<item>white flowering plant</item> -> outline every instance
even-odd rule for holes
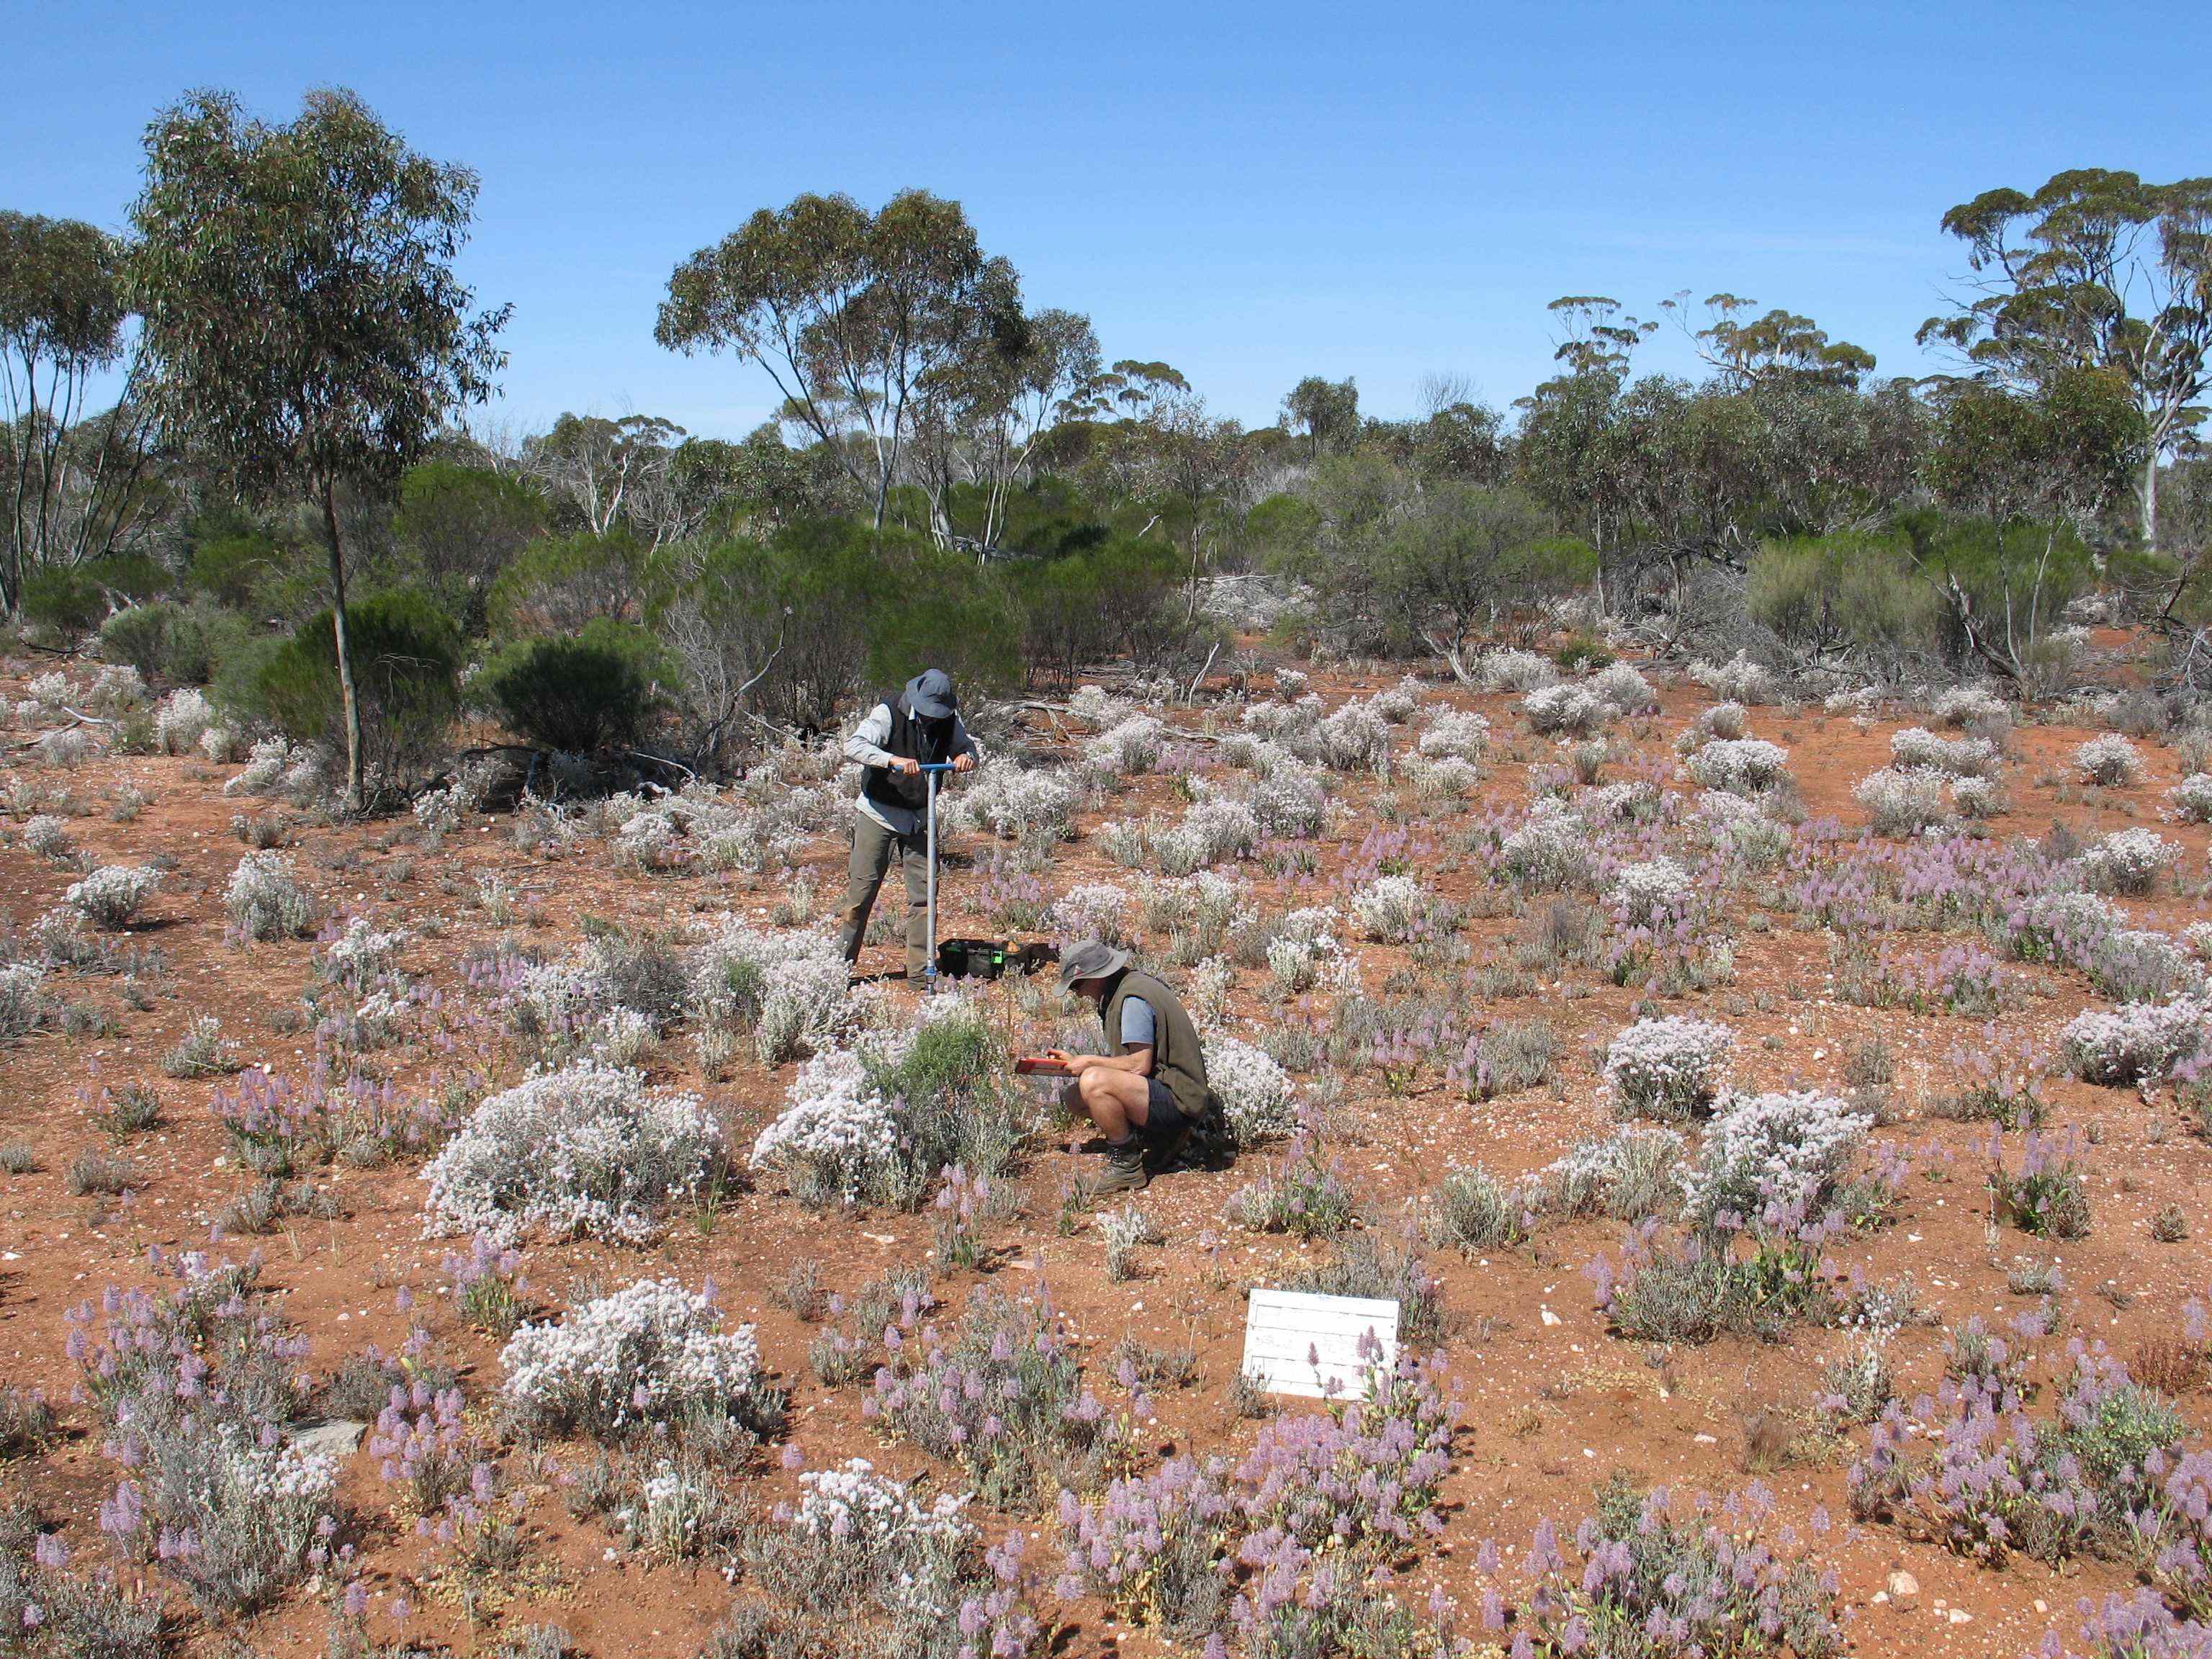
[[[2184,849],[2152,830],[2137,826],[2112,833],[2087,847],[2074,860],[2074,868],[2084,885],[2093,890],[2131,895],[2150,892],[2160,877],[2179,862]]]
[[[1758,794],[1773,787],[1788,777],[1789,751],[1771,742],[1756,738],[1715,738],[1700,746],[1683,761],[1684,770],[1703,788],[1741,795]]]
[[[1271,928],[1263,954],[1279,994],[1294,995],[1311,988],[1326,976],[1339,977],[1346,972],[1356,974],[1357,958],[1346,950],[1335,934],[1340,915],[1333,907],[1306,907],[1289,912]]]
[[[752,1325],[725,1330],[723,1316],[708,1297],[672,1278],[642,1280],[583,1304],[562,1321],[523,1324],[501,1352],[504,1398],[526,1431],[621,1434],[715,1417],[757,1423],[769,1406]]]
[[[2182,822],[2195,823],[2212,823],[2212,774],[2195,772],[2182,779],[2167,794],[2172,814]]]
[[[1127,717],[1133,710],[1133,705],[1125,699],[1114,696],[1096,684],[1085,684],[1077,688],[1069,700],[1069,711],[1075,718],[1097,731],[1102,731]]]
[[[1405,944],[1416,937],[1426,927],[1432,908],[1431,896],[1420,881],[1407,874],[1382,874],[1352,893],[1346,902],[1349,913],[1366,939]]]
[[[856,1549],[886,1547],[916,1533],[934,1534],[952,1541],[965,1537],[970,1530],[962,1516],[969,1500],[966,1494],[939,1493],[927,1509],[915,1500],[906,1484],[878,1474],[868,1460],[854,1457],[835,1469],[803,1472],[799,1478],[802,1496],[790,1520],[793,1528],[815,1538],[835,1538]]]
[[[1618,915],[1631,926],[1649,926],[1692,896],[1692,876],[1677,860],[1663,855],[1626,864],[1616,869],[1607,889],[1607,898]]]
[[[432,1235],[480,1233],[504,1244],[532,1232],[549,1237],[588,1237],[638,1244],[659,1237],[669,1212],[696,1199],[723,1156],[723,1133],[718,1121],[696,1095],[647,1090],[640,1073],[586,1060],[557,1072],[536,1076],[480,1103],[427,1169],[426,1224]]]
[[[1370,700],[1374,709],[1390,723],[1399,726],[1408,722],[1426,700],[1428,689],[1417,676],[1409,672],[1401,678],[1398,683],[1375,694]]]
[[[59,670],[52,670],[34,677],[27,684],[26,690],[32,702],[44,711],[58,712],[69,706],[76,694],[68,677]]]
[[[774,1066],[828,1042],[842,1029],[850,1010],[851,973],[838,939],[823,930],[764,928],[733,914],[721,919],[690,952],[689,1005],[699,1024],[702,1052],[720,1055],[735,1036],[750,1033],[761,1063]]]
[[[1407,766],[1406,775],[1417,796],[1425,800],[1439,801],[1463,799],[1474,794],[1483,782],[1483,770],[1476,763],[1452,754],[1433,758],[1417,754]]]
[[[1775,689],[1772,672],[1740,651],[1726,663],[1716,664],[1702,659],[1692,661],[1686,671],[1691,679],[1706,687],[1720,700],[1747,705],[1764,704],[1773,701]]]
[[[1204,1055],[1208,1084],[1220,1099],[1231,1136],[1241,1148],[1290,1134],[1297,1127],[1298,1112],[1296,1087],[1287,1072],[1260,1047],[1224,1034],[1204,1042]]]
[[[1615,661],[1592,676],[1588,684],[1590,691],[1619,714],[1628,715],[1652,713],[1659,708],[1659,698],[1648,679],[1634,665],[1624,661]]]
[[[2160,1081],[2182,1060],[2204,1056],[2212,1040],[2212,1000],[2187,995],[2164,1003],[2130,1002],[2110,1010],[2087,1010],[2074,1018],[2059,1033],[2060,1047],[2072,1069],[2087,1083],[2112,1085]]]
[[[1330,769],[1340,771],[1368,771],[1381,775],[1388,774],[1390,758],[1389,722],[1372,702],[1349,701],[1316,725],[1316,734],[1322,760]]]
[[[1607,1047],[1602,1073],[1620,1115],[1685,1121],[1705,1114],[1719,1095],[1723,1081],[1723,1069],[1734,1042],[1734,1033],[1723,1024],[1688,1016],[1671,1015],[1638,1021],[1618,1034]]]
[[[1514,647],[1504,647],[1483,653],[1473,666],[1473,680],[1483,689],[1492,692],[1526,693],[1553,684],[1558,680],[1558,669],[1549,658],[1532,651]]]
[[[162,754],[187,755],[199,745],[204,736],[216,725],[216,715],[206,696],[199,689],[186,687],[170,692],[156,707],[154,715],[155,741]]]
[[[317,955],[316,971],[327,982],[343,985],[359,994],[366,994],[377,980],[393,969],[398,952],[407,945],[410,936],[403,930],[380,930],[363,916],[349,917],[344,927],[323,943]]]
[[[161,884],[161,872],[149,866],[106,866],[95,870],[65,890],[64,902],[98,929],[117,931],[131,925]]]
[[[2010,707],[1985,684],[1975,683],[1944,688],[1929,701],[1929,711],[1941,723],[1955,728],[1997,727],[2010,722]]]
[[[1220,863],[1249,856],[1257,846],[1261,832],[1259,819],[1249,804],[1216,794],[1206,794],[1190,804],[1179,824],[1164,828],[1148,823],[1137,835],[1137,859],[1147,849],[1164,874],[1187,875]]]
[[[277,852],[265,851],[246,854],[225,886],[224,908],[232,925],[246,939],[265,941],[302,935],[313,930],[319,908],[294,876],[290,860]]]
[[[908,1023],[861,1032],[848,1048],[827,1051],[802,1066],[787,1091],[785,1108],[755,1141],[751,1164],[781,1179],[797,1198],[810,1206],[876,1201],[911,1208],[927,1200],[944,1170],[957,1165],[974,1179],[994,1181],[1003,1173],[1038,1120],[1041,1104],[1030,1092],[1005,1079],[1003,1041],[981,1003],[967,996],[943,995],[925,1000]]]
[[[1418,755],[1434,761],[1448,757],[1477,764],[1486,757],[1490,743],[1490,724],[1481,714],[1439,706],[1428,717],[1416,744]]]
[[[1052,904],[1048,917],[1049,927],[1063,944],[1092,938],[1112,945],[1125,942],[1131,902],[1127,890],[1109,884],[1089,884],[1073,887]]]
[[[1322,783],[1302,767],[1285,766],[1255,777],[1247,789],[1246,802],[1263,835],[1290,838],[1310,838],[1319,834],[1326,823],[1328,799]]]
[[[866,1065],[856,1052],[833,1048],[802,1063],[787,1089],[784,1110],[758,1135],[750,1159],[754,1168],[780,1173],[803,1202],[817,1205],[835,1201],[854,1203],[886,1188],[896,1170],[899,1126],[890,1101],[874,1086]]]
[[[40,812],[33,814],[25,823],[22,834],[25,845],[33,853],[41,857],[58,860],[68,858],[75,851],[67,821],[58,814]]]
[[[1767,816],[1753,799],[1723,791],[1706,791],[1699,795],[1691,809],[1690,820],[1710,846],[1747,866],[1759,869],[1779,864],[1788,854],[1793,843],[1790,827]]]
[[[1588,824],[1577,815],[1554,799],[1547,798],[1534,803],[1527,820],[1500,839],[1498,865],[1510,878],[1524,887],[1541,890],[1576,886],[1589,878],[1591,860]]]
[[[1145,926],[1157,934],[1176,936],[1195,942],[1205,951],[1215,950],[1236,931],[1255,924],[1257,914],[1243,884],[1211,870],[1201,870],[1190,876],[1146,879],[1139,889],[1139,907]]]
[[[1729,1218],[1753,1229],[1817,1222],[1873,1124],[1871,1114],[1837,1097],[1813,1090],[1731,1096],[1721,1103],[1707,1129],[1704,1144],[1685,1181],[1686,1216],[1695,1224],[1711,1228]]]
[[[82,727],[70,726],[47,732],[36,739],[36,750],[42,761],[48,765],[62,769],[72,769],[86,761],[94,751],[94,740]]]
[[[1854,788],[1853,798],[1866,811],[1877,834],[1901,836],[1919,835],[1950,825],[1954,815],[1947,775],[1932,769],[1905,770],[1887,769],[1867,775]]]
[[[292,744],[282,736],[272,736],[258,739],[252,744],[244,769],[223,784],[222,792],[227,796],[243,793],[266,794],[273,792],[278,786],[292,758]]]
[[[1682,1136],[1671,1129],[1627,1128],[1601,1139],[1583,1139],[1544,1170],[1540,1185],[1545,1206],[1567,1217],[1601,1215],[1639,1221],[1680,1204],[1686,1147]]]
[[[2086,782],[2103,787],[2114,787],[2131,786],[2141,779],[2142,769],[2142,757],[2131,742],[2117,732],[2103,732],[2086,740],[2075,750],[2073,759],[2075,769]]]
[[[46,1004],[42,988],[44,970],[34,960],[0,963],[0,1043],[11,1042],[38,1029],[45,1018]]]
[[[1069,833],[1072,815],[1080,790],[1065,769],[1023,768],[1009,760],[989,765],[970,775],[947,799],[940,795],[939,819],[941,830],[950,832],[974,827],[985,828],[998,837],[1019,842],[1064,840]]]
[[[1604,728],[1615,713],[1613,706],[1595,692],[1580,684],[1541,685],[1523,696],[1521,710],[1532,730],[1540,734],[1565,732],[1589,736]]]
[[[2002,757],[1995,744],[1975,736],[1946,739],[1922,727],[1908,727],[1893,733],[1891,739],[1892,764],[1900,770],[1929,769],[1956,777],[1992,777],[2002,769]]]
[[[1131,775],[1150,772],[1158,763],[1165,729],[1162,721],[1149,714],[1132,714],[1086,744],[1084,753],[1086,763],[1102,771],[1119,775]]]

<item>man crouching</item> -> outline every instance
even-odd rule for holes
[[[1108,1142],[1108,1168],[1086,1190],[1092,1198],[1140,1188],[1178,1155],[1206,1109],[1208,1086],[1202,1045],[1190,1018],[1172,990],[1158,978],[1133,966],[1127,951],[1091,939],[1072,946],[1061,957],[1059,977],[1061,988],[1095,1002],[1109,1054],[1083,1054],[1054,1048],[1048,1053],[1073,1075],[1068,1103],[1088,1117]]]

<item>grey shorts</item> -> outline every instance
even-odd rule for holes
[[[1169,1087],[1157,1078],[1148,1079],[1147,1118],[1144,1124],[1135,1127],[1139,1136],[1149,1145],[1164,1146],[1180,1137],[1188,1121],[1181,1112]]]

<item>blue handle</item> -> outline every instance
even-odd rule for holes
[[[950,763],[921,763],[918,769],[923,773],[949,773],[956,769]]]

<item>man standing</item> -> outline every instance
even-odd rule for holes
[[[1060,987],[1097,1004],[1108,1054],[1093,1055],[1048,1050],[1073,1076],[1073,1102],[1108,1140],[1109,1168],[1088,1189],[1092,1197],[1144,1188],[1152,1170],[1165,1168],[1181,1151],[1207,1109],[1208,1088],[1202,1045],[1189,1016],[1168,985],[1132,965],[1128,953],[1094,939],[1073,945],[1061,958]]]
[[[869,915],[893,857],[901,863],[909,907],[906,934],[907,978],[913,982],[924,978],[928,963],[928,781],[922,766],[949,763],[957,773],[973,771],[982,753],[959,717],[952,681],[943,671],[930,668],[880,702],[843,743],[844,756],[862,767],[862,784],[855,805],[842,944],[848,963],[858,958]]]

